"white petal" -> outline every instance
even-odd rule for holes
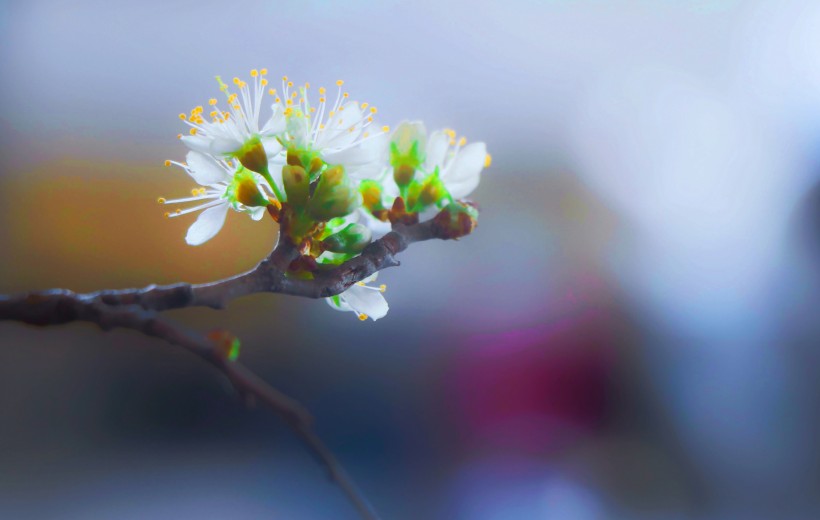
[[[229,206],[227,202],[204,210],[190,227],[186,236],[186,242],[192,246],[200,245],[207,241],[217,234],[224,224]]]
[[[264,137],[260,139],[262,145],[268,158],[275,156],[281,152],[283,148],[279,141],[273,137]]]
[[[361,215],[360,221],[370,229],[373,236],[373,240],[376,240],[384,236],[392,230],[392,226],[390,222],[384,222],[377,219],[364,209],[360,208],[359,211]]]
[[[180,138],[189,148],[189,149],[204,153],[209,153],[211,140],[197,135],[193,136],[184,136]]]
[[[357,312],[366,314],[370,318],[375,321],[383,317],[387,314],[389,307],[382,293],[378,291],[354,285],[342,294],[341,298],[353,309]]]
[[[236,139],[223,137],[216,137],[211,144],[211,152],[218,155],[226,155],[231,154],[237,151],[242,147],[243,143]]]
[[[328,121],[325,128],[319,135],[316,140],[316,148],[321,149],[327,148],[334,149],[339,149],[348,147],[356,141],[361,133],[362,126],[361,122],[362,116],[362,112],[357,102],[353,101],[346,104]],[[351,133],[350,129],[351,127],[355,128]]]
[[[337,305],[333,298],[325,298],[325,300],[334,310],[341,311],[353,311],[348,304],[344,302],[341,298],[337,298],[339,304]]]
[[[281,103],[274,103],[271,107],[273,112],[272,116],[265,124],[260,131],[260,134],[264,136],[271,136],[284,132],[286,125],[286,119],[283,114],[284,110]]]
[[[266,212],[266,208],[263,206],[259,206],[261,207],[256,207],[251,209],[250,211],[250,215],[253,220],[257,221],[261,220]]]
[[[480,179],[480,173],[483,168],[486,157],[486,145],[482,142],[470,144],[461,149],[446,170],[441,173],[441,179],[450,193],[455,198],[461,198],[468,195],[478,186]]]
[[[442,131],[439,130],[432,133],[427,144],[425,166],[425,170],[432,172],[437,165],[440,169],[443,166],[449,146],[450,137]]]
[[[402,121],[392,134],[391,142],[395,143],[400,153],[405,154],[410,150],[414,141],[419,141],[419,150],[422,154],[426,145],[426,130],[423,122],[419,121],[410,122],[408,121]]]
[[[195,151],[189,151],[186,157],[186,161],[192,178],[200,185],[211,185],[231,180],[231,175],[211,157],[205,154]]]

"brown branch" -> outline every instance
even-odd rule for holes
[[[225,375],[240,394],[246,398],[259,400],[284,419],[328,472],[331,479],[338,484],[364,519],[376,519],[376,514],[347,475],[337,460],[312,429],[312,417],[301,404],[266,383],[241,364],[229,361],[215,342],[200,334],[183,328],[160,316],[158,312],[170,309],[201,306],[222,308],[235,298],[261,292],[279,293],[312,298],[333,296],[382,269],[399,265],[396,255],[404,250],[412,243],[437,238],[450,238],[435,225],[434,220],[408,226],[397,223],[391,232],[370,244],[360,255],[338,266],[315,272],[312,281],[287,277],[288,266],[300,254],[294,245],[282,240],[266,259],[249,272],[211,283],[199,284],[181,283],[163,286],[152,285],[141,289],[111,290],[82,294],[63,289],[31,292],[14,295],[0,295],[0,321],[17,321],[38,326],[57,325],[75,321],[91,322],[103,329],[122,328],[135,330],[185,348],[213,365]]]

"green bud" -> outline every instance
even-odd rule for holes
[[[310,187],[310,180],[308,175],[302,166],[288,164],[282,167],[282,177],[288,201],[294,208],[304,208],[308,202]]]
[[[321,175],[315,190],[308,204],[308,212],[313,219],[320,221],[327,221],[333,218],[344,216],[355,210],[359,202],[359,195],[351,186],[342,167],[337,165],[326,169]]]
[[[255,136],[245,142],[239,150],[232,154],[244,167],[248,169],[264,175],[268,175],[268,161],[266,152],[259,138]]]
[[[457,239],[471,233],[477,225],[478,211],[476,207],[470,204],[461,202],[454,202],[449,204],[434,217],[432,226],[436,237],[443,239]]]
[[[361,224],[355,223],[351,223],[342,230],[324,239],[323,244],[326,250],[336,253],[346,253],[353,254],[361,252],[372,240],[372,233],[369,228]]]

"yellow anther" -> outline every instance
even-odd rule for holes
[[[157,203],[160,204],[164,204],[166,203],[166,199],[162,197],[160,197],[157,199]]]
[[[266,68],[262,68],[260,71],[260,75],[265,76],[263,75],[267,75],[268,71]]]
[[[168,212],[166,212],[163,214],[164,218],[170,218],[170,213]]]
[[[298,94],[296,91],[293,91],[291,94],[291,98],[296,98]]]
[[[190,134],[192,135],[196,135],[197,131],[197,129],[195,128],[191,128],[190,130]]]
[[[285,109],[284,114],[285,116],[289,116],[292,115],[293,111],[292,107],[289,107]]]
[[[356,282],[356,284],[357,286],[366,287],[366,284],[364,282],[360,281],[358,282]]]
[[[325,87],[320,87],[319,90],[320,95],[324,95],[326,92],[326,91]]]
[[[250,71],[250,75],[253,77],[257,77],[258,75],[258,71],[257,69],[253,69]]]
[[[232,82],[238,86],[241,82],[241,81],[238,77],[234,77]]]
[[[179,214],[180,214],[182,210],[178,208],[175,211],[174,209],[174,213],[178,215]]]
[[[445,129],[444,132],[447,135],[452,139],[455,139],[456,134],[454,130],[450,129]]]
[[[286,101],[286,105],[288,106],[292,106],[293,104],[293,103],[292,99],[287,99]]]
[[[232,104],[236,101],[237,97],[237,94],[235,93],[231,93],[228,98],[228,102]]]
[[[287,76],[283,76],[282,79],[283,82],[287,82],[288,81],[288,77]]]
[[[364,101],[361,105],[361,109],[363,110],[367,108],[369,105],[369,103],[365,102]]]
[[[344,84],[344,81],[340,79],[336,81],[336,85],[340,87]]]
[[[279,103],[281,102],[281,98],[277,97],[275,99],[275,103]]]
[[[268,93],[270,94],[268,95],[275,96],[276,94],[276,89],[269,89]]]
[[[466,143],[466,138],[462,136],[459,140],[458,143],[459,146],[464,146]]]
[[[353,133],[355,129],[356,128],[352,126],[348,129],[349,133]]]
[[[316,109],[315,107],[310,107],[310,113],[315,113]]]
[[[365,131],[362,136],[364,138],[368,137],[369,136],[369,132],[367,131]]]
[[[184,121],[185,119],[186,121],[186,114],[182,113],[180,113],[179,116],[180,119]]]
[[[373,121],[373,117],[372,116],[368,116],[367,119],[368,122],[372,122]]]
[[[267,85],[268,84],[268,80],[264,78],[263,77],[260,81],[260,85],[263,87]]]
[[[223,110],[222,115],[225,119],[228,119],[230,117],[230,113],[226,111],[224,111]]]
[[[326,101],[327,100],[323,97],[320,97],[319,100],[320,103],[325,103]]]
[[[387,287],[386,286],[385,284],[381,284],[379,287],[379,291],[383,293],[385,292]]]
[[[375,107],[371,107],[370,110],[371,113],[373,114],[377,113],[377,108]]]
[[[309,89],[310,87],[310,83],[308,82],[306,82],[304,86],[305,89]]]
[[[323,130],[325,128],[325,124],[320,124],[319,127],[320,130]]]
[[[490,154],[486,154],[484,162],[484,166],[485,168],[489,168],[492,162],[492,157]]]
[[[349,93],[345,92],[344,94],[343,92],[343,98],[347,98],[349,97]]]
[[[305,102],[303,101],[305,101],[303,97],[301,97],[299,99],[299,103],[301,104]]]
[[[335,112],[334,111],[330,111],[328,115],[328,116],[332,118],[335,114]]]
[[[287,84],[288,87],[293,87],[294,85],[292,81],[288,81]]]
[[[208,104],[211,106],[213,106],[217,104],[217,99],[213,98],[211,98],[210,100],[209,98]]]
[[[198,196],[199,194],[199,189],[195,188],[191,190],[191,195],[194,196]]]
[[[449,144],[450,146],[454,146],[456,145],[456,141],[454,139],[450,139]]]
[[[359,320],[361,321],[365,321],[368,317],[366,314],[362,313],[361,312],[358,316]]]
[[[166,167],[171,165],[171,161],[169,160],[165,160],[164,162],[164,166],[166,166]],[[180,135],[181,137],[181,134]]]
[[[180,139],[184,136],[180,133],[178,135],[177,133],[177,138]]]
[[[238,111],[242,110],[241,109],[241,106],[237,104],[234,104],[232,108]]]
[[[390,129],[389,126],[386,125],[382,127],[382,131],[385,132],[389,132]]]

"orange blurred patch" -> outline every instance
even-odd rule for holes
[[[0,179],[3,225],[0,231],[4,253],[0,258],[0,269],[3,274],[1,291],[8,292],[57,286],[80,291],[180,281],[202,282],[230,276],[252,267],[272,248],[276,235],[276,224],[267,218],[255,223],[247,216],[230,212],[224,229],[204,246],[190,247],[183,241],[187,228],[196,218],[197,213],[167,220],[163,215],[170,207],[157,205],[157,196],[171,198],[187,196],[196,185],[181,169],[138,163],[111,163],[69,158],[44,164],[33,171],[8,173]]]

